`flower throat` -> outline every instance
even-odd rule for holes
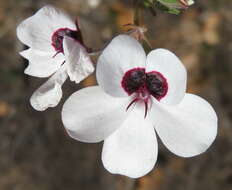
[[[67,36],[72,38],[76,40],[82,44],[83,44],[83,42],[80,30],[79,29],[75,30],[72,30],[68,28],[61,28],[57,30],[53,33],[51,41],[52,41],[52,45],[58,54],[59,53],[63,53],[64,49],[63,51],[63,42],[64,36]]]
[[[167,93],[168,89],[168,85],[167,81],[164,76],[160,73],[156,71],[148,72],[146,73],[144,68],[135,68],[126,72],[122,80],[121,84],[124,90],[126,91],[129,96],[135,93],[135,97],[129,105],[128,104],[127,111],[131,105],[137,102],[143,102],[145,106],[145,118],[147,115],[148,105],[152,96],[158,100],[161,100]]]

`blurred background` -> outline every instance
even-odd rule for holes
[[[167,48],[175,52],[181,59],[188,70],[188,92],[195,93],[202,96],[212,104],[219,116],[219,131],[217,139],[206,153],[193,158],[181,158],[170,153],[160,142],[158,160],[154,170],[144,177],[136,180],[121,176],[112,175],[103,168],[101,161],[101,150],[102,144],[86,144],[72,140],[65,134],[61,120],[60,113],[63,102],[72,93],[81,87],[95,84],[95,78],[91,77],[78,86],[68,80],[63,87],[65,94],[62,101],[58,107],[50,109],[44,112],[38,112],[32,109],[29,103],[29,99],[34,90],[38,88],[47,79],[40,79],[24,75],[23,71],[28,63],[17,54],[25,47],[16,38],[15,30],[18,24],[46,4],[51,4],[66,11],[74,17],[80,17],[84,40],[89,46],[95,49],[101,48],[114,36],[122,32],[122,25],[132,22],[133,11],[130,0],[12,0],[0,0],[0,145],[0,190],[90,190],[94,189],[101,190],[215,190],[232,190],[232,72],[232,0],[196,0],[196,4],[179,16],[158,13],[157,17],[153,17],[149,12],[146,13],[144,23],[149,30],[147,34],[153,47]]]

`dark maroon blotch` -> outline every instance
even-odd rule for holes
[[[67,28],[61,28],[57,30],[53,33],[52,37],[51,41],[52,39],[52,45],[57,52],[59,53],[63,53],[63,42],[64,36],[67,36],[72,38],[76,40],[82,44],[83,44],[83,42],[80,30],[78,29],[79,30],[74,30]]]
[[[167,94],[168,90],[168,85],[167,81],[164,76],[160,73],[156,71],[154,71],[146,73],[144,68],[135,68],[126,72],[122,80],[121,84],[123,88],[127,93],[129,95],[135,94],[134,98],[127,107],[126,110],[127,110],[134,104],[138,102],[140,102],[144,103],[145,108],[145,112],[144,117],[146,118],[148,110],[148,106],[151,102],[151,96],[152,96],[158,100],[162,98]]]
[[[130,70],[127,72],[125,74],[122,81],[122,86],[126,92],[130,95],[135,92],[138,91],[141,86],[143,86],[144,83],[146,79],[145,73],[145,69],[143,68],[135,68],[131,70]]]
[[[167,93],[168,89],[168,85],[166,80],[162,74],[158,72],[154,71],[146,73],[144,68],[135,68],[126,72],[122,80],[122,86],[125,91],[130,95],[134,93],[141,94],[143,98],[144,94],[148,95],[147,94],[151,95],[157,99],[158,100],[159,100],[164,97]]]
[[[151,94],[154,97],[158,100],[159,100],[164,97],[167,93],[168,89],[168,85],[166,80],[161,73],[155,71],[151,71],[153,72],[146,73],[146,85],[148,90]]]

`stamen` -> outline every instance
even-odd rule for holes
[[[146,118],[148,110],[148,103],[146,102],[144,102],[145,106],[145,111],[144,120]]]
[[[55,53],[56,54],[51,57],[54,58],[60,53],[63,53],[61,51],[58,51]]]
[[[129,108],[140,99],[136,98],[133,100],[132,101],[127,107],[126,110],[127,112]]]

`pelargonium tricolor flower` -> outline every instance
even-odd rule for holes
[[[62,96],[62,91],[61,87],[68,77],[77,83],[89,76],[94,70],[92,63],[82,39],[81,32],[77,22],[76,23],[67,15],[63,12],[51,6],[45,6],[38,11],[37,13],[23,21],[17,28],[17,35],[20,41],[30,48],[19,53],[24,57],[29,60],[29,64],[24,72],[29,75],[42,78],[52,76],[48,81],[35,91],[30,100],[32,107],[37,110],[42,111],[50,107],[56,106],[59,102]]]
[[[163,5],[169,8],[174,9],[172,8],[177,9],[183,9],[187,8],[195,3],[194,2],[193,0],[156,0],[159,2]]]
[[[113,39],[103,52],[99,58],[96,73],[99,86],[89,87],[80,90],[71,95],[69,99],[64,104],[62,112],[62,117],[63,123],[69,135],[73,138],[83,142],[96,143],[104,140],[102,155],[103,166],[111,173],[125,175],[133,178],[137,178],[143,176],[153,169],[157,159],[158,149],[156,133],[168,149],[176,155],[184,157],[191,157],[202,153],[207,150],[214,140],[217,133],[217,116],[214,110],[208,102],[198,96],[192,94],[186,93],[186,83],[187,77],[186,70],[179,59],[171,52],[165,49],[157,49],[150,52],[147,56],[143,48],[138,41],[131,37],[126,35],[119,35]]]

